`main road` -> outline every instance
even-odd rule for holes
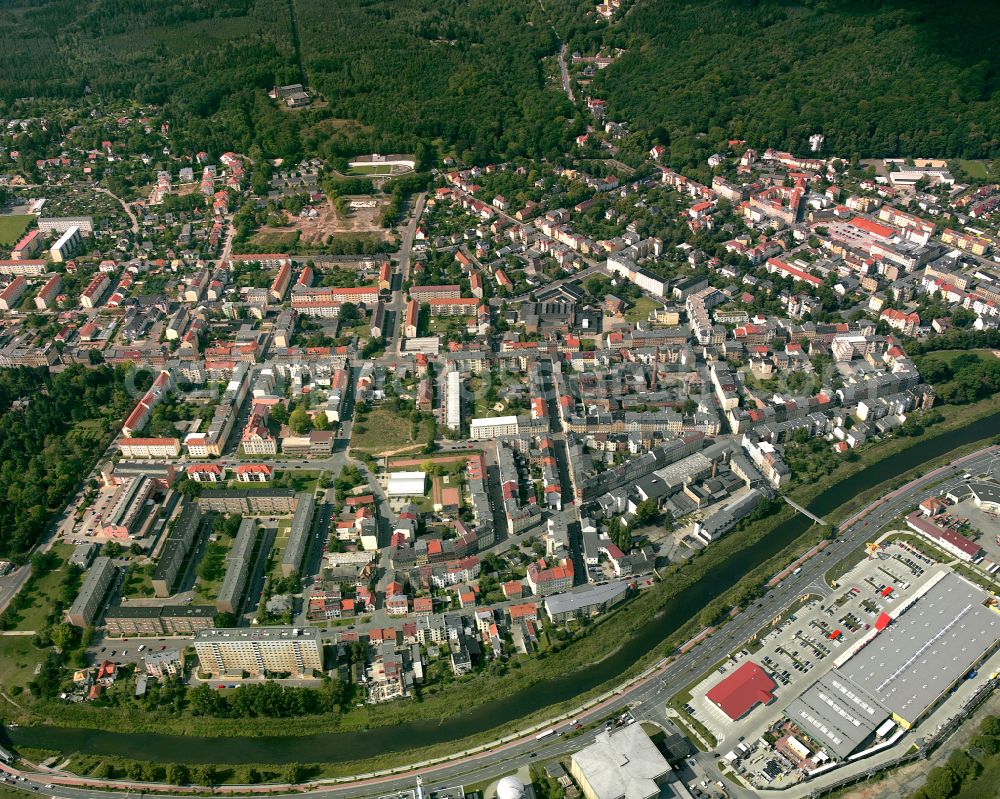
[[[853,554],[857,548],[895,518],[924,499],[962,485],[962,472],[983,473],[1000,454],[1000,447],[991,446],[939,468],[880,498],[842,523],[838,538],[802,565],[801,570],[777,583],[762,599],[734,617],[723,628],[683,654],[665,659],[642,678],[607,693],[603,699],[525,731],[523,738],[486,745],[481,751],[460,753],[449,760],[433,764],[417,764],[388,772],[310,783],[305,786],[311,796],[333,799],[356,799],[411,789],[418,775],[429,785],[473,784],[488,781],[532,763],[562,757],[589,744],[601,730],[600,724],[574,737],[559,735],[537,739],[535,733],[542,727],[568,732],[574,719],[586,725],[629,710],[639,719],[661,719],[668,699],[763,628],[797,598],[824,584],[826,571]],[[157,788],[176,794],[184,789],[116,781],[86,780],[52,774],[34,774],[3,767],[7,771],[26,777],[16,787],[67,799],[100,799],[112,791],[126,794]],[[224,786],[215,788],[216,793],[247,795],[276,789],[272,786]],[[272,796],[301,795],[302,790]],[[101,791],[87,785],[101,785]]]

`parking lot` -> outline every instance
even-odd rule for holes
[[[915,593],[918,588],[943,567],[900,541],[882,547],[839,579],[839,587],[823,598],[814,598],[778,619],[762,633],[756,643],[739,652],[704,679],[693,691],[687,710],[716,736],[723,751],[736,745],[739,740],[755,740],[778,718],[787,705],[818,678],[830,670],[838,656],[869,631],[883,611],[890,611]],[[759,665],[776,683],[775,700],[765,709],[756,707],[734,722],[706,696],[707,692],[747,660]]]

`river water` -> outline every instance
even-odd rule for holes
[[[614,679],[639,658],[651,651],[719,594],[736,584],[744,575],[791,544],[808,529],[812,522],[798,513],[780,525],[754,547],[718,564],[707,576],[665,603],[659,621],[636,635],[610,657],[573,675],[555,678],[532,685],[519,692],[441,720],[414,722],[368,731],[277,737],[233,737],[205,738],[147,733],[129,733],[45,726],[21,727],[9,730],[13,745],[91,754],[112,755],[159,762],[231,764],[248,763],[270,764],[356,761],[402,750],[456,741],[525,716],[544,707],[567,700]],[[843,480],[816,496],[807,508],[821,518],[872,486],[892,479],[921,464],[961,446],[989,439],[1000,431],[1000,412],[958,429],[921,441]]]

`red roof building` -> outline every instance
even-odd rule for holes
[[[715,704],[733,721],[740,719],[758,704],[768,704],[774,697],[773,693],[777,685],[755,662],[747,661],[706,693],[707,698]]]

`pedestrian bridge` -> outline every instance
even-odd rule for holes
[[[781,497],[792,507],[818,524],[823,525],[828,525],[826,521],[812,513],[786,496]]]

